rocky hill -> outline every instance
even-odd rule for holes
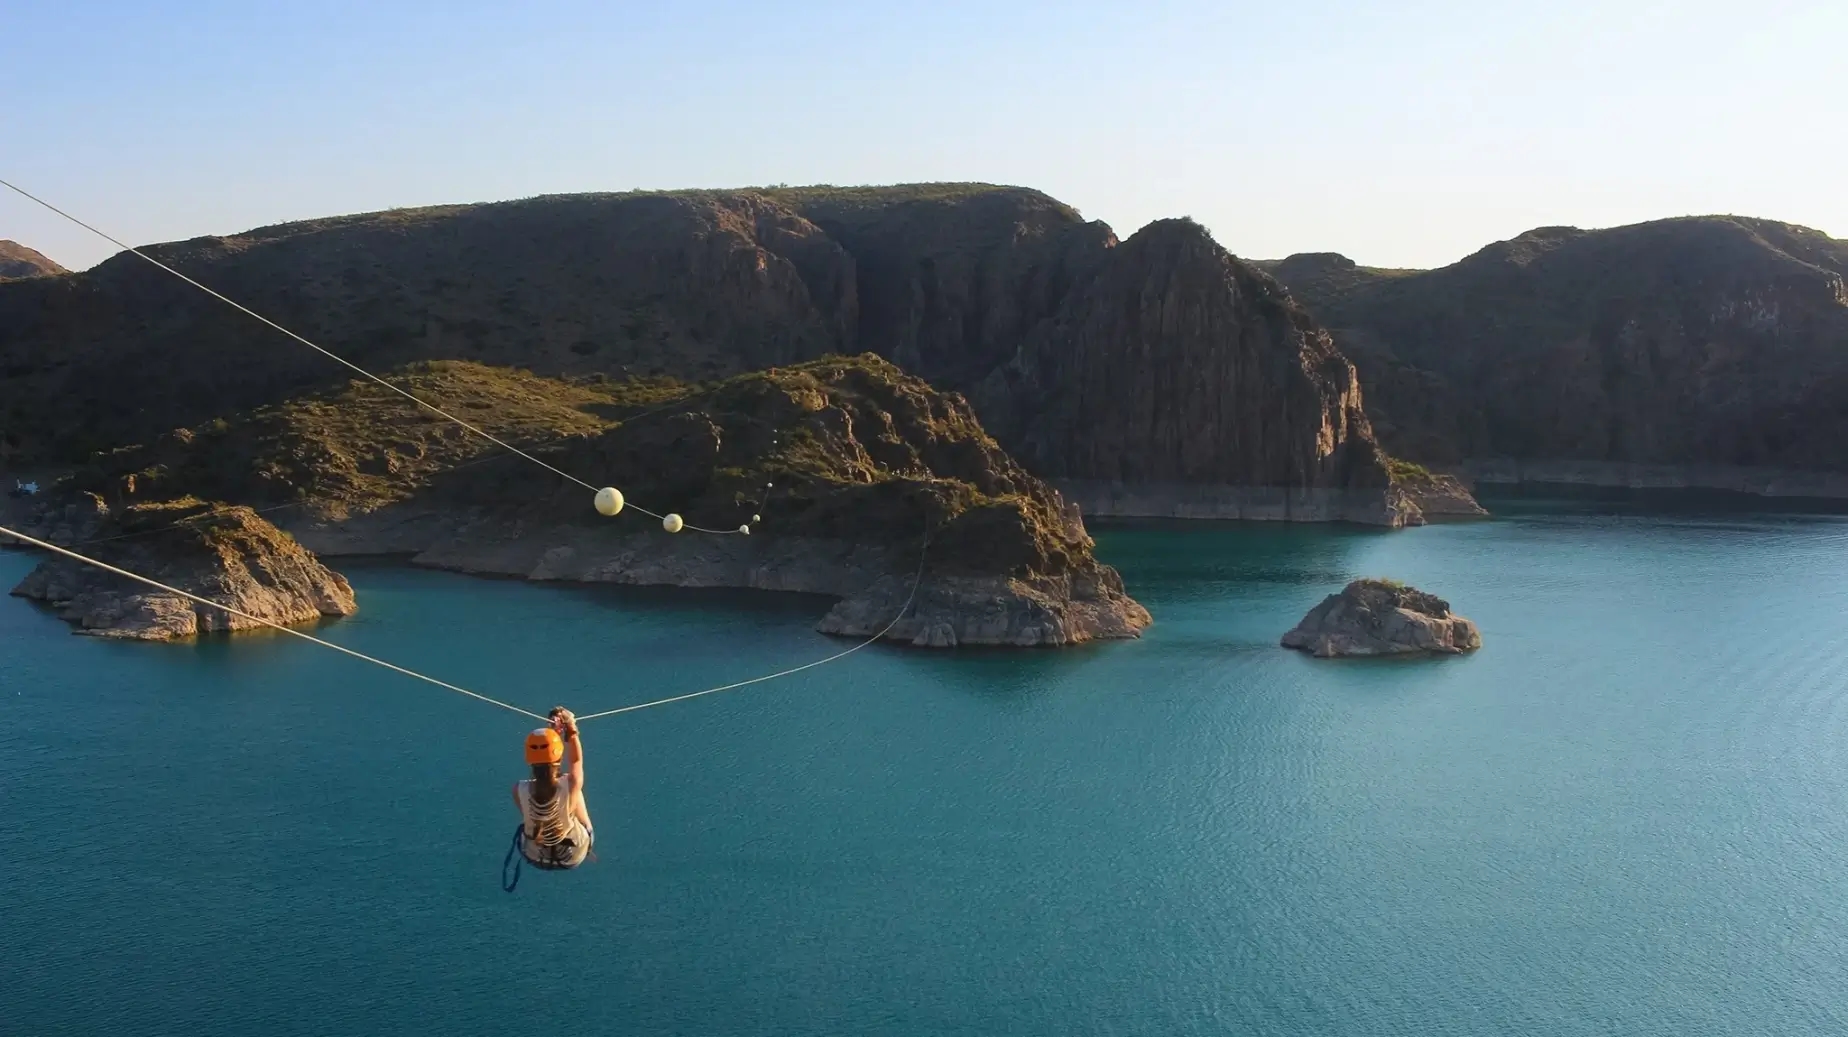
[[[1613,229],[1542,228],[1490,246],[1452,266],[1430,271],[1371,270],[1335,255],[1302,255],[1265,265],[1326,324],[1359,369],[1376,428],[1393,454],[1442,465],[1469,462],[1481,477],[1597,482],[1676,482],[1772,492],[1848,492],[1848,450],[1848,244],[1807,228],[1737,216],[1664,220]]]
[[[474,437],[369,381],[302,397],[102,455],[58,490],[94,495],[112,512],[190,495],[245,502],[322,554],[410,554],[427,566],[544,580],[745,587],[824,593],[843,599],[821,624],[827,632],[870,636],[897,616],[922,565],[923,582],[913,606],[890,636],[920,644],[1059,644],[1137,635],[1150,618],[1124,591],[1116,571],[1098,562],[1075,509],[1012,461],[982,429],[967,403],[870,356],[819,360],[702,384],[593,377],[567,381],[465,362],[422,363],[392,374],[397,383],[580,478],[621,488],[633,504],[682,515],[688,524],[744,534],[668,533],[632,506],[613,519],[595,513],[590,492]]]
[[[520,367],[545,377],[662,375],[699,381],[833,354],[878,353],[943,389],[965,391],[1003,443],[1100,512],[1416,522],[1417,506],[1395,492],[1345,361],[1277,285],[1183,220],[1154,225],[1121,245],[1109,228],[1034,190],[945,183],[888,188],[810,188],[567,196],[341,217],[151,247],[150,254],[373,370],[444,358]],[[0,435],[23,462],[74,458],[342,384],[350,372],[126,254],[81,274],[0,284]]]
[[[0,239],[0,281],[67,273],[65,268],[36,251],[12,240]]]

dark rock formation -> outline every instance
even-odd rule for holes
[[[1392,499],[1387,460],[1371,436],[1353,367],[1273,279],[1226,253],[1192,220],[1153,223],[1111,253],[1052,320],[1036,329],[1009,364],[988,377],[977,392],[978,405],[1031,469],[1059,480],[1091,512],[1188,515],[1212,509],[1204,498],[1216,491],[1227,501],[1224,517],[1351,519],[1397,525],[1416,514]],[[1282,515],[1247,514],[1249,497],[1282,487]],[[1126,507],[1125,496],[1140,497],[1141,504]]]
[[[1282,636],[1281,645],[1321,657],[1393,655],[1418,653],[1456,654],[1481,647],[1481,635],[1470,620],[1453,614],[1445,600],[1392,581],[1357,579],[1337,594],[1330,595],[1308,612],[1297,626]]]
[[[301,223],[150,247],[143,251],[373,371],[421,359],[459,359],[523,367],[545,375],[667,372],[692,378],[728,374],[850,349],[855,299],[853,264],[832,240],[793,211],[754,194],[594,196],[398,211]],[[79,275],[0,284],[0,426],[45,456],[76,457],[347,382],[352,372],[125,252]],[[42,429],[58,438],[37,444]]]
[[[1613,229],[1542,228],[1488,247],[1450,267],[1424,272],[1361,269],[1338,256],[1298,256],[1267,266],[1327,325],[1361,372],[1370,412],[1387,448],[1397,455],[1446,467],[1467,463],[1480,479],[1546,476],[1574,481],[1711,484],[1734,488],[1823,485],[1805,474],[1848,472],[1848,244],[1807,228],[1735,216],[1664,220]]]
[[[153,247],[149,253],[374,371],[419,360],[456,359],[527,368],[542,376],[667,374],[699,380],[838,353],[877,352],[944,389],[969,392],[1000,440],[1100,512],[1416,522],[1418,512],[1392,491],[1347,362],[1272,280],[1228,255],[1189,221],[1157,223],[1119,247],[1110,229],[1033,190],[955,184],[866,189],[823,188],[556,197],[501,204],[398,211],[295,224]],[[68,460],[341,384],[351,372],[126,254],[83,274],[0,285],[0,436],[12,440],[22,461]]]
[[[138,504],[104,519],[84,523],[83,530],[100,536],[82,550],[91,557],[274,623],[292,625],[352,614],[357,607],[347,581],[249,508],[212,505],[190,500]],[[185,638],[208,632],[255,629],[263,624],[72,561],[53,556],[40,564],[11,593],[47,603],[83,634],[143,640]],[[61,512],[43,536],[31,530],[21,531],[48,540],[68,513]],[[101,502],[91,498],[93,516],[103,514]]]
[[[46,276],[67,273],[63,267],[37,251],[10,240],[0,239],[0,281]]]

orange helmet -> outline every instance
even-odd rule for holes
[[[525,742],[525,759],[528,764],[555,764],[561,761],[563,756],[563,742],[559,734],[551,728],[541,728],[530,731]]]

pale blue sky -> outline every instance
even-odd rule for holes
[[[1037,186],[1127,234],[1156,217],[1191,214],[1236,253],[1256,258],[1332,249],[1373,265],[1436,266],[1536,225],[1604,226],[1689,213],[1728,212],[1778,218],[1848,235],[1848,2],[1460,2],[1014,3],[636,3],[176,2],[167,4],[0,0],[0,174],[137,243],[235,231],[284,220],[379,208],[636,187],[976,180]],[[75,268],[97,263],[113,249],[9,194],[0,195],[0,237],[16,238]]]

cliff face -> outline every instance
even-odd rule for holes
[[[1156,513],[1188,514],[1189,480],[1210,479],[1210,494],[1241,499],[1255,488],[1283,503],[1250,511],[1253,516],[1401,521],[1406,509],[1389,507],[1351,374],[1323,335],[1263,277],[1224,253],[1192,225],[1160,225],[1121,248],[1108,228],[1037,192],[978,184],[865,189],[813,188],[558,197],[329,219],[153,247],[150,254],[374,371],[440,358],[528,368],[540,376],[665,374],[700,380],[832,354],[879,353],[944,389],[969,391],[1006,448],[1024,451],[1044,472],[1097,481],[1161,478],[1144,497]],[[0,284],[0,432],[23,460],[69,459],[342,384],[350,372],[126,254],[83,274]],[[1157,430],[1135,431],[1155,409],[1180,415]],[[1185,420],[1213,421],[1205,433],[1189,435]],[[1245,514],[1220,502],[1198,514]],[[1068,346],[1080,350],[1082,365],[1055,355]],[[1098,497],[1093,507],[1143,514]]]
[[[78,527],[94,541],[81,549],[92,557],[278,624],[292,625],[352,614],[357,608],[348,582],[249,508],[212,505],[190,499],[139,504],[111,515],[95,498],[89,520]],[[11,594],[48,603],[80,633],[140,640],[167,640],[216,631],[259,629],[259,623],[62,558],[49,558],[27,575]],[[68,531],[69,507],[42,524],[46,535]]]
[[[1582,462],[1596,467],[1663,466],[1839,471],[1848,469],[1848,326],[1848,244],[1812,230],[1763,220],[1707,216],[1595,231],[1546,227],[1489,247],[1450,267],[1427,272],[1369,271],[1335,257],[1292,257],[1271,268],[1326,323],[1359,367],[1380,433],[1393,453],[1431,462]]]
[[[0,239],[0,281],[53,275],[65,273],[65,268],[35,250],[10,240]]]
[[[1108,509],[1096,488],[1129,484],[1226,488],[1287,487],[1338,495],[1323,504],[1326,513],[1300,517],[1388,519],[1389,472],[1366,419],[1354,369],[1323,330],[1267,275],[1229,255],[1192,221],[1172,220],[1152,224],[1113,251],[1051,321],[1037,329],[1008,365],[989,377],[978,392],[984,413],[1004,414],[997,429],[1035,470],[1086,487],[1079,498]],[[1177,498],[1175,514],[1188,505]]]

